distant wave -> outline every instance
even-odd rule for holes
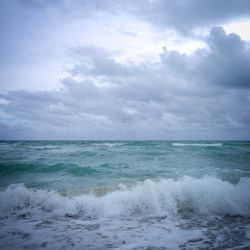
[[[75,164],[67,164],[61,163],[50,165],[25,164],[9,164],[5,166],[0,164],[0,176],[4,176],[20,174],[27,173],[56,173],[60,172],[66,174],[77,176],[93,175],[98,173],[98,172],[94,167],[82,166]]]
[[[28,146],[29,148],[34,149],[46,150],[55,149],[60,149],[60,146],[50,145],[46,145],[48,146]]]
[[[189,146],[204,147],[218,147],[223,146],[223,143],[172,143],[172,146]]]
[[[91,145],[98,146],[103,146],[112,147],[121,146],[125,145],[125,143],[111,142],[107,142],[103,143],[102,142],[98,143],[95,143]]]
[[[204,177],[201,179],[196,179],[189,177],[183,177],[182,179],[175,181],[171,179],[164,179],[159,181],[145,180],[144,182],[136,184],[134,187],[122,186],[118,189],[114,191],[106,193],[102,196],[97,196],[93,194],[83,194],[73,197],[66,197],[55,191],[36,190],[28,189],[22,184],[11,185],[4,191],[0,192],[0,212],[6,216],[29,210],[36,214],[47,212],[55,213],[57,215],[65,215],[69,214],[89,217],[122,217],[159,215],[174,216],[180,213],[190,213],[210,215],[213,214],[250,216],[250,179],[242,179],[238,184],[234,185],[230,183],[214,177]]]

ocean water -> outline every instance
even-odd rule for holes
[[[250,142],[224,141],[0,141],[0,249],[149,249],[250,249]]]

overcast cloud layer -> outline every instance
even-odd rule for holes
[[[72,1],[62,0],[53,1],[39,0],[3,0],[1,4],[1,15],[0,108],[0,139],[250,139],[250,40],[243,40],[238,33],[243,31],[225,32],[229,22],[250,21],[250,1],[244,0],[200,1],[196,0],[186,1],[141,0],[137,1],[84,1],[76,0]]]

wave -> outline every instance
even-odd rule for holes
[[[22,163],[18,163],[16,164],[0,164],[0,176],[5,176],[18,174],[29,173],[59,173],[57,172],[72,174],[70,175],[78,176],[91,175],[100,172],[93,167],[83,166],[85,167],[75,164],[69,164],[61,163],[50,165],[29,164]]]
[[[80,195],[72,197],[65,196],[55,191],[37,190],[28,189],[22,184],[15,184],[8,186],[5,191],[0,192],[0,211],[2,215],[10,215],[14,212],[27,211],[35,213],[47,212],[59,215],[76,215],[85,217],[120,217],[143,216],[175,216],[179,214],[191,213],[205,215],[211,215],[215,214],[222,215],[233,215],[250,216],[250,179],[242,179],[238,184],[234,185],[230,183],[214,177],[204,177],[201,179],[195,179],[191,177],[184,177],[180,180],[164,179],[158,181],[146,180],[132,187],[120,185],[118,189],[100,196],[98,196],[93,193],[84,193]]]
[[[48,145],[44,146],[28,146],[28,148],[32,149],[45,150],[56,149],[60,149],[61,147],[60,146],[52,145]]]
[[[111,142],[104,142],[106,143],[102,142],[98,142],[100,143],[94,143],[91,145],[95,146],[99,146],[114,147],[126,145],[125,143]]]
[[[223,146],[223,143],[172,143],[172,146],[189,146],[204,147],[218,147]]]
[[[6,142],[0,141],[0,149],[8,149],[16,147],[18,144],[19,143],[10,142]]]

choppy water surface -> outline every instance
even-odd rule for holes
[[[13,142],[1,141],[0,146],[0,249],[168,249],[250,249],[250,142],[210,141],[11,141]]]

